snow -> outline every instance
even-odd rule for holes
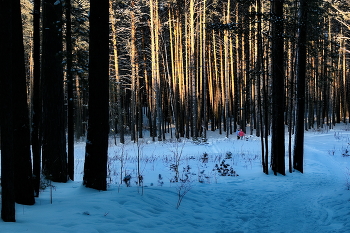
[[[76,165],[75,181],[65,183],[56,183],[42,191],[34,206],[16,205],[16,223],[0,222],[1,233],[23,232],[44,233],[69,232],[79,233],[108,232],[226,232],[235,233],[270,232],[350,232],[350,200],[349,179],[350,157],[342,154],[349,154],[350,134],[346,125],[339,125],[333,130],[326,129],[308,131],[305,135],[305,149],[304,174],[297,172],[274,176],[272,172],[267,176],[262,172],[260,154],[260,138],[248,135],[247,140],[237,140],[235,134],[227,138],[214,132],[208,132],[210,137],[207,143],[195,143],[191,140],[154,142],[149,139],[137,143],[129,142],[123,145],[114,146],[112,140],[109,149],[109,184],[108,191],[101,191],[85,188],[82,183],[85,143],[77,143],[75,147]],[[212,169],[226,157],[227,152],[232,152],[232,158],[225,159],[225,164],[230,164],[239,176],[222,176]],[[170,168],[175,162],[176,155],[179,160],[179,176],[184,179],[188,176],[187,182],[171,183],[175,173]],[[138,161],[137,154],[140,158],[140,169],[144,182],[142,188],[136,184]],[[131,188],[120,182],[123,177],[131,174]],[[185,188],[189,188],[177,209],[178,192],[183,192]],[[204,153],[208,153],[208,162],[204,163],[202,158]],[[189,172],[182,171],[189,166]]]

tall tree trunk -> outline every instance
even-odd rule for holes
[[[349,110],[347,102],[347,97],[349,92],[347,92],[346,84],[347,80],[347,60],[346,58],[347,54],[345,46],[345,39],[342,39],[342,75],[342,89],[343,113],[343,123],[347,123],[347,120],[349,116]]]
[[[28,111],[26,81],[26,76],[24,54],[21,11],[20,1],[17,0],[12,2],[13,12],[12,18],[13,22],[12,35],[13,33],[13,42],[12,53],[17,55],[12,57],[12,68],[13,70],[12,75],[13,84],[14,84],[12,93],[13,97],[13,114],[14,140],[16,144],[14,148],[14,158],[16,162],[14,165],[15,183],[15,199],[18,204],[32,205],[35,203],[34,196],[34,192],[32,180],[32,166],[30,144],[29,109]]]
[[[68,105],[68,115],[67,119],[68,125],[68,139],[67,137],[68,143],[68,174],[70,179],[74,181],[74,104],[73,87],[74,83],[72,73],[72,43],[71,36],[72,38],[71,27],[71,0],[65,0],[66,16],[66,39],[67,73],[67,83],[68,101],[67,99]]]
[[[151,109],[153,124],[155,134],[152,135],[154,141],[157,135],[158,141],[162,141],[162,129],[161,125],[162,121],[161,90],[160,87],[159,54],[159,25],[160,23],[158,13],[158,0],[150,0],[150,14],[151,20],[150,18],[151,34],[151,44],[152,74],[152,85],[153,99]]]
[[[0,105],[1,109],[0,113],[1,139],[1,184],[2,188],[1,199],[1,218],[6,222],[16,222],[15,213],[15,200],[14,177],[14,151],[13,112],[14,108],[13,103],[13,70],[12,57],[16,55],[12,52],[13,42],[13,36],[12,31],[14,28],[12,17],[13,16],[12,1],[0,0],[0,30],[3,34],[0,38],[0,67],[1,71],[0,78]]]
[[[109,74],[108,70],[109,66],[109,0],[90,0],[90,37],[89,60],[89,115],[87,136],[83,182],[86,187],[93,188],[99,190],[107,190],[107,185],[106,179],[107,177],[108,142],[109,126]]]
[[[294,156],[293,164],[293,168],[303,173],[303,166],[304,144],[304,130],[305,96],[305,87],[306,65],[306,55],[307,17],[308,5],[307,0],[300,0],[299,13],[298,35],[297,50],[296,78],[297,92],[296,120],[295,137],[294,151],[293,158]]]
[[[242,9],[243,19],[242,23],[243,29],[243,33],[244,55],[244,70],[242,70],[244,79],[244,84],[245,86],[243,90],[245,91],[245,96],[243,107],[243,116],[241,128],[245,131],[246,131],[246,125],[250,119],[250,115],[251,113],[250,108],[252,104],[251,99],[251,88],[250,67],[251,60],[250,53],[251,48],[250,45],[250,27],[249,20],[250,22],[249,15],[250,15],[249,10],[249,1],[245,1],[243,4]],[[252,122],[250,123],[251,127],[253,126]]]
[[[189,52],[190,59],[190,71],[189,76],[190,74],[191,96],[191,101],[192,105],[191,109],[192,113],[192,117],[191,121],[192,127],[192,135],[195,141],[198,137],[197,123],[198,117],[197,90],[197,82],[195,66],[195,26],[194,17],[195,7],[194,0],[190,0],[189,15],[189,31],[190,41],[189,39],[190,45],[190,54]]]
[[[41,121],[42,109],[41,86],[41,71],[40,54],[41,48],[40,27],[40,16],[41,0],[34,0],[33,26],[33,46],[34,44],[33,53],[33,57],[34,63],[33,74],[34,78],[33,85],[32,108],[33,109],[32,120],[32,132],[31,139],[32,143],[33,163],[33,180],[35,195],[37,198],[39,195],[40,184],[41,168]]]
[[[202,10],[203,11],[202,16],[202,60],[201,62],[203,83],[202,86],[202,112],[203,110],[202,119],[202,126],[203,134],[202,136],[205,141],[207,140],[207,130],[208,126],[207,119],[207,80],[206,59],[206,10],[206,0],[203,0],[203,3]]]
[[[229,117],[230,119],[229,112],[229,96],[230,72],[229,68],[230,70],[229,62],[230,64],[229,57],[229,34],[228,30],[225,30],[224,33],[224,73],[223,71],[224,79],[224,87],[223,91],[224,95],[225,95],[223,100],[224,102],[224,116],[226,128],[226,136],[228,139],[229,135]],[[230,22],[230,1],[228,1],[225,18],[225,24],[229,24]]]
[[[62,57],[62,3],[55,0],[43,0],[43,26],[42,59],[42,74],[43,106],[43,136],[42,153],[43,173],[46,177],[46,178],[56,182],[67,182],[67,161],[66,146],[65,123],[64,103],[63,80]]]
[[[279,173],[285,176],[285,156],[284,113],[284,52],[284,47],[283,36],[284,32],[283,21],[283,6],[284,0],[275,0],[271,1],[272,23],[272,129],[271,148],[272,168],[276,176],[278,172]]]
[[[266,114],[266,110],[263,106],[263,101],[265,98],[265,89],[264,70],[263,51],[262,28],[262,11],[261,0],[257,0],[257,15],[258,19],[257,32],[257,59],[256,63],[257,81],[257,97],[258,113],[259,121],[258,125],[260,125],[260,129],[257,129],[257,132],[260,131],[261,142],[262,156],[262,162],[263,172],[268,175],[268,156],[265,156],[267,152],[267,149],[264,144],[266,140],[268,140],[264,133],[268,126],[264,123],[264,111]]]
[[[135,4],[134,0],[132,0],[131,3],[131,9],[130,14],[131,22],[130,51],[131,77],[131,86],[130,111],[131,115],[130,118],[131,140],[135,141],[136,142],[138,137],[137,132],[137,123],[136,119],[137,111],[137,102],[138,100],[136,94],[138,90],[136,89],[138,81],[138,68],[137,57],[136,36],[136,19],[134,11],[135,5]]]
[[[174,47],[176,35],[175,33],[176,31],[175,26],[176,24],[173,15],[173,11],[169,10],[169,26],[170,48],[170,69],[168,65],[167,68],[168,72],[169,92],[170,98],[170,102],[172,113],[172,117],[173,123],[175,127],[175,136],[178,140],[179,136],[179,126],[178,103],[177,97],[178,83],[178,77],[176,77],[175,73],[177,73],[177,67],[175,58],[176,48]]]
[[[110,1],[110,5],[111,15],[110,13],[111,20],[111,24],[112,44],[114,61],[115,77],[116,89],[116,93],[117,99],[116,97],[117,107],[117,122],[116,124],[117,130],[116,130],[119,134],[120,139],[120,143],[124,144],[125,143],[124,130],[124,110],[122,107],[122,87],[119,72],[118,56],[117,43],[117,36],[116,38],[117,31],[115,25],[116,22],[114,13],[112,10],[112,1]]]

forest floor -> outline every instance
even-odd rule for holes
[[[234,134],[227,138],[215,132],[209,132],[208,141],[204,143],[194,142],[190,140],[153,142],[149,139],[141,140],[137,143],[130,142],[115,145],[112,140],[109,148],[108,177],[108,190],[101,192],[83,187],[82,183],[85,143],[77,143],[75,147],[75,180],[67,183],[56,183],[42,191],[34,206],[16,205],[16,223],[7,223],[0,221],[1,233],[24,232],[66,232],[79,233],[100,232],[226,232],[235,233],[270,232],[301,232],[305,233],[340,232],[350,232],[350,132],[347,125],[340,125],[331,130],[309,131],[305,133],[305,148],[304,173],[296,172],[288,173],[288,153],[286,153],[286,175],[273,175],[272,170],[268,176],[262,172],[260,137],[248,136],[243,140],[237,140]],[[122,181],[128,174],[131,178],[129,187]],[[138,170],[143,179],[142,187],[138,185]],[[224,166],[228,168],[227,173],[233,176],[221,176],[225,173]]]

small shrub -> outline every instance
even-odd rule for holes
[[[174,183],[178,182],[179,178],[178,164],[171,164],[170,166],[170,170],[174,171],[175,173],[174,177],[170,179],[171,184],[172,183]]]
[[[207,183],[210,183],[210,179],[211,177],[205,173],[205,170],[203,170],[199,172],[198,177],[198,181],[201,183],[205,183],[207,180]]]
[[[220,174],[218,175],[225,176],[238,176],[238,174],[236,172],[229,164],[225,163],[225,160],[224,160],[219,164],[221,165],[216,164],[214,169],[212,170],[215,171],[215,170]]]
[[[225,160],[226,159],[232,159],[232,152],[228,152],[230,151],[226,152]]]
[[[177,210],[179,208],[182,201],[184,197],[192,188],[192,182],[190,173],[186,173],[180,181],[179,185],[176,187],[178,196],[177,207],[176,205]]]
[[[207,152],[203,153],[202,157],[200,158],[203,164],[204,163],[208,163],[208,161],[209,157],[207,153],[205,153]]]
[[[163,186],[164,182],[163,183],[163,178],[161,174],[159,174],[158,177],[158,186]]]
[[[131,177],[132,179],[131,175],[127,175],[123,178],[123,182],[127,185],[125,186],[130,187],[131,181]]]
[[[328,154],[334,156],[335,154],[335,148],[328,150]]]
[[[53,185],[51,180],[47,179],[46,179],[44,175],[41,175],[40,184],[40,190],[43,191],[47,188],[49,187],[51,189],[56,190],[56,186]]]
[[[350,156],[348,148],[344,148],[346,149],[343,148],[343,153],[342,152],[343,157],[347,157]]]

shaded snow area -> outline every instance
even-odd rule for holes
[[[34,206],[16,205],[16,223],[5,223],[0,220],[0,233],[24,232],[47,233],[65,232],[78,233],[133,232],[137,233],[154,232],[225,232],[229,233],[284,232],[320,233],[325,232],[350,232],[350,143],[350,132],[346,125],[340,125],[331,130],[309,131],[305,133],[305,147],[304,174],[297,172],[274,176],[272,172],[267,176],[262,172],[261,161],[261,148],[260,137],[249,136],[244,140],[237,140],[234,134],[227,138],[214,132],[208,132],[210,137],[206,143],[195,143],[191,140],[154,142],[148,139],[137,143],[129,142],[115,147],[112,140],[109,149],[109,184],[108,191],[98,191],[82,186],[85,143],[76,144],[75,150],[76,162],[76,180],[64,184],[56,183],[42,191]],[[137,185],[138,167],[143,178],[143,186]],[[127,175],[131,176],[129,187],[122,181]],[[288,170],[288,153],[286,153],[286,170]]]

